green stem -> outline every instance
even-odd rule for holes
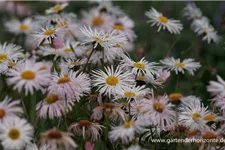
[[[179,40],[181,37],[181,33],[175,40],[170,47],[167,52],[166,57],[168,57],[171,51],[175,45]]]
[[[177,75],[176,85],[175,90],[176,93],[178,89],[179,79],[179,75]]]

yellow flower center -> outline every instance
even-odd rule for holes
[[[35,75],[36,76],[34,72],[29,70],[25,71],[24,70],[21,74],[21,78],[27,80],[31,80],[35,79]]]
[[[11,138],[13,140],[18,140],[20,137],[20,131],[17,129],[14,128],[10,130],[8,134],[9,138]]]
[[[92,20],[92,24],[95,26],[100,26],[104,24],[104,19],[102,17],[98,16],[96,18],[95,16]]]
[[[25,24],[21,24],[19,28],[21,31],[27,31],[29,28],[29,26]]]
[[[111,38],[111,36],[110,35],[106,35],[105,38]]]
[[[115,47],[120,48],[124,47],[120,44],[118,42],[115,46]]]
[[[51,30],[46,30],[44,33],[44,35],[49,36],[55,34],[57,32],[53,29],[49,29]]]
[[[16,63],[12,61],[9,61],[8,64],[8,66],[14,67],[15,65],[16,67]]]
[[[97,37],[93,37],[93,38],[96,42],[101,43],[103,42],[102,39],[101,39]]]
[[[215,139],[216,137],[217,136],[213,133],[208,131],[209,132],[204,133],[202,137],[204,138],[202,139]]]
[[[192,129],[194,130],[190,130],[188,133],[188,137],[191,137],[196,135],[200,133],[201,132],[197,129]]]
[[[163,16],[159,16],[158,18],[161,22],[166,24],[167,22],[168,24],[168,20],[167,17]]]
[[[127,97],[128,97],[132,98],[136,96],[136,93],[131,91],[127,91],[123,94]]]
[[[64,52],[69,53],[73,52],[71,48],[66,48],[64,51]]]
[[[203,119],[207,121],[212,121],[217,117],[214,115],[206,115],[206,117],[205,115]]]
[[[145,80],[145,76],[142,76],[140,75],[136,77],[136,80],[139,80],[144,81]]]
[[[85,54],[89,52],[89,49],[85,49],[84,52]]]
[[[184,96],[180,93],[173,93],[169,95],[168,98],[172,101],[178,101]]]
[[[164,104],[160,102],[155,102],[153,105],[153,107],[157,112],[162,113],[164,109]]]
[[[114,24],[113,29],[116,29],[122,31],[124,30],[124,27],[121,25],[115,25]]]
[[[192,114],[192,119],[195,120],[202,117],[199,113],[196,113]]]
[[[62,10],[63,9],[62,5],[57,5],[51,9],[53,10],[51,11],[57,12]]]
[[[0,119],[2,119],[5,115],[5,110],[1,109],[0,110]]]
[[[106,80],[106,83],[109,85],[114,86],[118,84],[119,83],[119,79],[117,77],[113,76],[108,76]]]
[[[78,66],[83,64],[79,62],[71,62],[71,65]]]
[[[140,69],[145,69],[145,64],[134,62],[133,65],[134,66]]]
[[[132,121],[125,122],[123,126],[125,127],[123,128],[130,128],[130,127],[134,126],[135,122],[134,124],[134,121],[130,120]]]
[[[60,84],[61,84],[65,83],[70,82],[70,78],[67,76],[63,76],[65,77],[59,78],[57,83]]]
[[[45,99],[45,101],[49,104],[55,103],[58,99],[58,96],[54,94],[50,94],[52,95],[48,95]]]
[[[1,62],[7,59],[8,58],[7,54],[0,54],[0,60]]]
[[[182,68],[186,65],[183,63],[175,63],[175,67],[176,66],[180,68]]]

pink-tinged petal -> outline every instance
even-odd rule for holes
[[[56,49],[61,48],[65,47],[64,46],[64,35],[63,34],[59,34],[54,40],[53,38],[53,44]]]
[[[94,143],[87,141],[85,144],[85,150],[94,150]]]

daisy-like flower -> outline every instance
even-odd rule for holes
[[[63,33],[63,32],[62,28],[49,26],[50,27],[43,28],[42,27],[40,31],[36,31],[36,32],[32,34],[32,37],[35,43],[34,45],[38,46],[45,40],[50,43],[51,43],[53,39],[57,37],[58,35]]]
[[[220,94],[222,95],[218,95],[212,99],[214,103],[214,106],[218,108],[219,108],[219,109],[223,114],[224,116],[225,114],[225,94]]]
[[[46,10],[46,12],[45,10],[46,14],[58,13],[62,11],[68,4],[69,3],[61,3],[63,4],[58,4],[53,7],[51,7],[51,8]]]
[[[221,38],[217,33],[217,31],[215,31],[214,27],[210,24],[208,19],[205,17],[200,18],[202,19],[198,19],[194,20],[192,24],[191,23],[191,27],[196,34],[197,32],[197,35],[203,35],[202,41],[207,41],[209,43],[212,41],[216,43],[218,43],[219,42]]]
[[[145,15],[151,19],[147,22],[150,23],[152,23],[151,27],[152,26],[157,25],[158,27],[158,33],[161,29],[165,30],[166,29],[172,34],[180,34],[180,32],[183,28],[183,26],[180,22],[179,20],[169,19],[167,17],[163,16],[164,15],[153,8],[151,8],[151,10],[146,12]]]
[[[21,46],[18,46],[14,44],[9,44],[5,43],[3,44],[4,45],[0,44],[0,64],[9,59],[13,59],[22,58],[24,57],[23,50]]]
[[[0,102],[0,121],[4,119],[9,117],[13,117],[20,116],[23,112],[22,108],[18,106],[20,104],[20,100],[13,100],[12,102],[11,98],[5,97],[3,101]]]
[[[86,120],[81,120],[78,122],[74,123],[70,125],[69,130],[72,130],[75,134],[76,135],[82,135],[82,136],[84,140],[91,139],[89,140],[93,141],[97,140],[100,136],[100,134],[102,130],[102,128],[103,128],[105,127],[97,123]]]
[[[124,98],[129,102],[132,100],[133,100],[137,101],[141,99],[147,94],[150,92],[150,89],[145,87],[146,86],[140,86],[136,87],[127,87],[123,89],[120,89],[116,90],[115,95],[114,93],[115,99],[119,99]]]
[[[93,112],[91,118],[95,120],[99,120],[103,118],[103,114],[108,115],[110,119],[115,120],[123,120],[123,122],[126,118],[126,115],[124,111],[120,108],[122,107],[116,103],[105,103],[93,109]]]
[[[50,78],[50,72],[47,70],[40,69],[43,67],[42,63],[36,63],[35,60],[31,59],[30,61],[29,59],[24,62],[18,65],[17,68],[13,69],[11,69],[7,72],[7,76],[9,76],[8,80],[7,78],[7,83],[10,85],[14,85],[13,89],[17,89],[20,93],[24,87],[25,91],[26,96],[29,92],[33,94],[34,92],[34,90],[43,90],[43,87],[47,85],[48,85]]]
[[[43,56],[53,55],[55,56],[54,59],[55,60],[59,57],[65,58],[68,59],[68,58],[72,59],[76,58],[75,54],[77,54],[72,50],[76,48],[76,45],[79,43],[75,43],[67,41],[62,48],[53,48],[49,46],[43,46],[45,47],[41,46],[40,49],[36,52],[39,54]]]
[[[164,66],[164,68],[170,70],[174,70],[177,75],[179,73],[177,72],[182,72],[184,75],[184,70],[186,70],[190,73],[188,74],[194,75],[194,71],[195,71],[202,66],[200,64],[199,62],[194,62],[194,59],[188,58],[190,59],[185,59],[182,61],[181,62],[179,58],[177,59],[175,59],[171,57],[172,58],[165,58],[164,60],[160,60],[160,61]]]
[[[159,69],[156,73],[156,81],[157,81],[161,83],[165,83],[170,76],[170,74],[171,76],[170,71],[168,71],[160,69],[160,71]]]
[[[183,12],[184,16],[185,16],[189,19],[187,20],[197,19],[202,17],[202,13],[200,9],[193,3],[188,3],[190,4],[187,4],[185,8],[183,10],[184,14]]]
[[[113,127],[112,126],[112,130],[109,133],[109,138],[113,141],[121,140],[123,144],[124,143],[127,143],[131,141],[135,138],[135,133],[137,132],[137,128],[135,122],[132,120],[128,121],[123,123],[125,124],[119,126]]]
[[[92,81],[94,86],[98,88],[97,91],[98,91],[102,94],[104,94],[110,96],[118,89],[123,89],[127,87],[130,87],[135,84],[134,80],[134,76],[129,72],[123,72],[121,67],[119,66],[114,70],[113,66],[109,67],[110,66],[106,67],[105,68],[106,72],[99,70],[93,71],[92,75],[93,77]]]
[[[88,12],[83,12],[84,19],[82,20],[81,20],[83,24],[87,25],[85,26],[90,26],[90,27],[98,29],[102,29],[108,31],[113,24],[113,20],[112,16],[107,14],[108,13],[102,13],[97,9],[91,9],[93,10],[89,10],[91,11],[87,13]]]
[[[219,75],[215,76],[217,77],[217,82],[215,81],[209,81],[209,85],[207,87],[207,91],[211,93],[213,95],[224,95],[225,93],[225,82]]]
[[[63,68],[73,69],[71,68],[82,66],[86,64],[87,60],[86,58],[84,59],[80,59],[76,60],[70,59],[66,59],[65,61],[61,62],[60,66]]]
[[[100,1],[99,4],[98,8],[100,12],[104,12],[117,16],[121,16],[125,15],[123,11],[117,6],[113,6],[113,3],[110,1]]]
[[[68,132],[64,132],[57,129],[51,129],[41,134],[41,136],[40,140],[41,146],[46,145],[48,145],[50,149],[55,150],[60,146],[64,146],[67,149],[72,148],[76,148],[77,146],[77,144],[73,141],[72,137],[71,139],[72,134]]]
[[[20,21],[16,19],[6,22],[5,25],[9,32],[10,31],[11,33],[18,34],[22,34],[20,33],[28,34],[34,31],[37,27],[37,23],[35,23],[31,18],[27,18],[22,21]]]
[[[88,76],[86,74],[82,73],[78,74],[78,72],[77,72],[69,71],[71,72],[63,73],[62,72],[59,74],[56,72],[53,73],[52,78],[52,82],[51,80],[48,90],[49,88],[50,93],[56,93],[63,96],[68,100],[77,101],[79,101],[80,97],[81,95],[82,97],[85,93],[89,93],[90,89],[90,80]],[[71,99],[68,99],[69,98]]]
[[[216,119],[216,116],[210,113],[207,109],[207,107],[204,107],[199,98],[198,98],[194,96],[187,96],[189,97],[185,97],[181,98],[181,102],[182,102],[179,108],[180,113],[179,114],[179,123],[180,123],[186,127],[192,129],[206,129],[207,127],[206,123],[209,121],[214,121],[212,120]]]
[[[32,139],[34,131],[33,132],[33,127],[26,121],[28,120],[17,118],[19,117],[11,117],[13,118],[8,118],[3,120],[1,124],[0,122],[0,137],[1,143],[4,148],[4,149],[11,150],[20,150],[24,148]]]
[[[166,129],[166,127],[174,123],[175,121],[175,117],[174,104],[173,106],[170,102],[169,104],[169,100],[167,96],[164,96],[160,97],[155,97],[157,98],[151,97],[150,100],[142,101],[146,104],[143,106],[143,110],[147,111],[146,112],[144,115],[144,117],[146,117],[150,119],[154,125],[159,126],[163,129]]]
[[[127,57],[124,57],[121,61],[121,66],[126,68],[129,69],[131,68],[132,70],[131,72],[135,75],[143,75],[148,74],[146,75],[153,76],[155,74],[158,69],[157,63],[153,62],[149,63],[149,62],[144,59],[146,58],[142,58],[140,61],[136,62],[132,60]]]
[[[115,34],[116,31],[115,30],[109,33],[104,32],[103,30],[101,31],[97,31],[96,29],[92,30],[89,26],[89,28],[87,28],[84,26],[85,27],[81,27],[80,30],[83,34],[84,35],[85,35],[84,39],[83,44],[95,42],[94,47],[95,48],[99,45],[97,44],[101,45],[101,47],[108,49],[109,49],[114,46],[118,44],[119,43],[125,43],[127,42],[127,38],[125,37],[124,33],[119,34]]]
[[[47,118],[54,119],[54,117],[60,117],[68,111],[72,109],[72,105],[75,104],[70,100],[66,100],[64,95],[58,95],[53,93],[49,93],[45,98],[44,100],[39,102],[36,106],[36,110],[40,118]]]
[[[121,34],[121,32],[125,34],[129,41],[133,41],[137,36],[135,34],[133,30],[134,26],[134,24],[133,20],[132,20],[127,16],[123,17],[117,19],[112,27],[113,30],[117,30],[119,34],[120,32]]]

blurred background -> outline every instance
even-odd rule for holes
[[[144,1],[116,1],[112,4],[119,6],[135,23],[135,31],[138,37],[135,41],[135,47],[131,55],[133,59],[137,60],[144,56],[149,61],[158,61],[166,57],[168,51],[170,51],[170,56],[183,59],[188,58],[193,58],[197,61],[201,62],[202,67],[196,72],[195,76],[191,76],[188,74],[179,74],[179,79],[178,92],[180,92],[184,95],[188,95],[192,94],[202,98],[205,104],[211,96],[206,92],[206,87],[209,81],[210,80],[216,80],[216,74],[219,74],[223,78],[225,78],[225,55],[224,42],[217,44],[213,43],[209,44],[206,42],[202,41],[201,37],[197,36],[194,32],[190,30],[190,22],[182,15],[182,11],[187,2],[175,2],[164,1],[160,2]],[[180,19],[184,26],[184,28],[180,35],[172,35],[166,31],[157,32],[157,27],[152,27],[147,23],[148,19],[144,14],[146,10],[147,12],[152,6],[169,18]],[[196,6],[202,10],[202,14],[210,19],[212,24],[218,32],[219,35],[223,37],[225,28],[225,22],[224,18],[225,10],[225,2],[218,2],[209,1],[205,2],[195,2]],[[74,12],[79,18],[80,16],[81,10],[88,10],[97,4],[86,1],[74,1],[69,3],[68,7],[65,10],[65,12]],[[5,21],[15,17],[4,12],[0,12],[0,43],[10,42],[14,35],[7,32],[3,25]],[[53,2],[15,2],[16,3],[24,3],[30,7],[33,15],[44,14],[45,10],[55,5]],[[169,94],[175,91],[176,77],[174,72],[161,93],[167,92],[165,93]]]

